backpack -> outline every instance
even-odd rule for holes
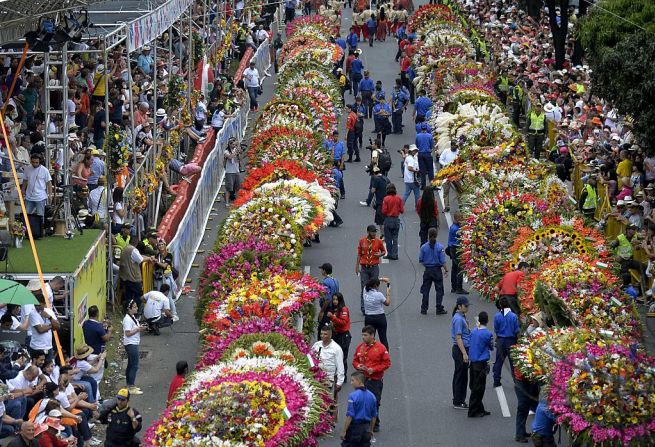
[[[386,149],[381,149],[381,151],[379,155],[378,156],[378,160],[377,165],[378,167],[382,173],[386,173],[390,170],[392,166],[392,162],[391,157],[389,153]]]

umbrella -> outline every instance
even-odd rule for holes
[[[33,304],[40,304],[36,298],[26,287],[19,283],[11,280],[0,279],[0,303],[5,304],[14,304],[18,305]]]

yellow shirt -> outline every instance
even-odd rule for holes
[[[630,177],[632,173],[632,161],[628,159],[625,159],[619,163],[616,169],[616,173],[620,181],[620,178],[625,177]]]

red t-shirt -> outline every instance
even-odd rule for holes
[[[379,257],[386,255],[386,250],[383,242],[378,238],[370,239],[366,236],[359,240],[358,249],[358,254],[360,257],[360,265],[378,265],[380,261]]]
[[[363,365],[368,368],[371,368],[372,372],[370,375],[367,371],[362,371],[366,378],[377,380],[382,379],[385,371],[391,366],[391,362],[388,351],[384,345],[376,340],[373,344],[369,345],[362,343],[357,347],[354,355],[352,364],[355,369],[360,365]]]
[[[404,212],[404,203],[402,199],[397,194],[385,196],[383,201],[382,212],[384,216],[391,217],[397,217]]]
[[[504,276],[499,283],[498,286],[501,295],[517,295],[517,290],[518,284],[524,279],[525,275],[521,270],[515,270],[517,271],[510,272],[504,275]]]
[[[185,381],[185,377],[180,375],[176,375],[173,379],[170,385],[168,394],[167,401],[171,401],[172,398],[178,389],[183,385]]]
[[[38,442],[40,447],[68,447],[68,442],[60,439],[48,432],[45,432],[39,437]]]

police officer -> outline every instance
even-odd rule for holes
[[[105,414],[101,414],[100,421],[107,424],[105,447],[125,447],[140,446],[140,441],[134,436],[142,429],[142,418],[140,413],[135,409],[129,406],[130,393],[127,387],[119,390],[116,396],[116,406],[110,411]]]
[[[579,202],[580,209],[585,216],[590,217],[594,216],[597,205],[596,177],[594,176],[590,176],[587,181],[586,185],[583,189]]]
[[[397,81],[392,94],[391,100],[392,110],[392,118],[393,134],[403,134],[402,125],[402,115],[409,101],[409,92]]]
[[[357,371],[351,374],[351,384],[355,390],[351,392],[348,398],[348,404],[345,423],[341,436],[342,442],[340,447],[370,447],[371,443],[372,433],[377,416],[377,402],[374,394],[366,388],[364,384],[365,380],[364,373]]]
[[[436,228],[430,228],[428,231],[428,241],[420,247],[419,261],[425,268],[421,290],[422,295],[421,314],[426,316],[429,305],[429,296],[432,283],[434,283],[436,294],[436,315],[442,315],[447,313],[442,304],[444,292],[442,270],[448,272],[446,261],[445,250],[442,244],[436,241],[438,233]]]
[[[373,96],[374,90],[374,85],[373,81],[369,76],[369,71],[365,69],[364,74],[364,78],[359,81],[358,90],[362,98],[362,102],[365,107],[366,112],[364,118],[369,119],[373,116],[374,100]]]
[[[515,125],[519,126],[520,115],[522,110],[524,95],[524,91],[518,80],[515,86],[511,89],[512,111],[512,119]]]
[[[541,102],[534,105],[534,111],[531,111],[526,122],[526,128],[528,135],[528,148],[533,157],[538,160],[540,156],[544,141],[546,129],[546,117],[543,111]]]
[[[501,102],[504,106],[507,102],[507,98],[509,91],[510,87],[509,80],[506,70],[503,70],[500,75],[494,86]]]

